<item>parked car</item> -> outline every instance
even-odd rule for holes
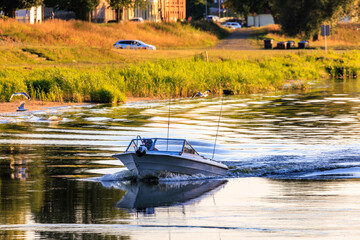
[[[207,21],[219,22],[220,20],[221,19],[217,16],[212,15],[208,15],[206,18]]]
[[[242,27],[239,23],[235,22],[227,22],[221,26],[226,27],[233,29],[241,28]]]
[[[123,49],[141,49],[156,50],[156,47],[152,45],[150,45],[138,40],[118,40],[113,46],[114,48]]]
[[[143,18],[139,17],[135,17],[137,18],[133,18],[128,21],[137,22],[144,22]]]

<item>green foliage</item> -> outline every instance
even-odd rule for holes
[[[123,8],[138,7],[144,8],[146,5],[146,1],[144,0],[107,0],[111,8],[115,10]]]
[[[17,70],[6,70],[1,72],[0,79],[0,101],[8,101],[12,93],[25,91],[34,99],[63,102],[64,101],[81,102],[85,101],[102,102],[123,102],[127,99],[124,94],[124,82],[122,77],[114,74],[106,69],[96,70],[86,69],[86,70],[62,68],[61,69],[47,68],[30,70],[25,72]]]
[[[187,25],[189,24],[197,29],[198,29],[202,31],[209,32],[214,35],[218,37],[217,38],[221,39],[226,37],[230,35],[229,29],[223,28],[217,24],[211,21],[191,21],[190,23],[186,22],[183,23],[183,25]]]
[[[0,101],[9,101],[9,100],[11,96],[14,92],[21,92],[27,90],[25,83],[23,80],[23,74],[21,71],[17,70],[2,70],[0,76]]]
[[[59,9],[64,10],[72,11],[76,13],[76,18],[79,19],[84,20],[88,22],[90,17],[89,12],[93,10],[99,5],[100,1],[98,0],[44,0],[44,4],[48,7],[54,7]]]
[[[360,0],[345,0],[341,1],[327,0],[314,0],[312,1],[296,0],[291,1],[287,0],[226,0],[225,5],[229,8],[234,10],[246,17],[255,13],[259,14],[261,13],[265,13],[270,10],[275,19],[282,27],[282,29],[287,35],[291,36],[302,35],[305,39],[309,39],[312,36],[316,36],[320,29],[320,25],[325,23],[335,25],[338,23],[340,18],[346,16],[357,17],[359,16]]]
[[[156,62],[148,62],[130,66],[126,68],[119,70],[119,74],[124,76],[126,88],[129,95],[141,97],[155,96],[160,97],[187,97],[192,95],[196,91],[202,91],[210,88],[214,92],[221,93],[223,89],[230,89],[236,94],[240,94],[270,91],[281,88],[285,79],[314,79],[319,78],[320,65],[312,61],[303,61],[305,59],[292,54],[285,58],[281,57],[267,58],[260,60],[251,60],[247,61],[237,60],[233,60],[210,62],[203,61],[201,55],[196,55],[192,61],[186,60],[163,60]]]
[[[2,10],[4,11],[4,15],[13,18],[15,18],[15,12],[17,9],[30,8],[34,6],[38,6],[43,4],[43,0],[1,0],[0,3],[0,10]]]
[[[272,9],[274,13],[282,27],[282,29],[287,35],[293,36],[300,34],[304,35],[304,39],[308,39],[312,36],[318,33],[320,29],[320,25],[326,22],[330,22],[336,15],[336,24],[342,12],[344,16],[345,13],[343,9],[347,9],[349,5],[359,0],[332,1],[334,0],[317,0],[309,1],[297,0],[293,1],[283,0],[273,0],[273,7]]]
[[[188,19],[191,15],[192,20],[200,20],[204,18],[205,16],[205,0],[188,0],[186,3],[186,16]],[[208,7],[209,9],[209,6],[214,2],[211,0],[209,1],[207,1]]]
[[[94,90],[90,93],[90,95],[91,102],[107,103],[118,102],[124,102],[126,98],[125,97],[124,93],[122,93],[118,90],[113,88],[102,88]]]
[[[353,78],[358,76],[360,69],[360,53],[356,51],[340,54],[330,52],[326,55],[322,52],[288,54],[243,60],[223,59],[211,59],[207,62],[203,54],[196,54],[192,59],[162,60],[144,62],[125,66],[121,68],[113,66],[91,68],[91,67],[76,68],[72,67],[45,67],[34,69],[7,68],[0,72],[0,101],[8,101],[12,93],[23,91],[28,92],[32,99],[80,102],[86,101],[99,102],[125,102],[125,96],[144,97],[190,97],[194,92],[209,89],[215,93],[221,93],[225,89],[230,90],[236,94],[256,93],[281,89],[287,80],[312,80],[324,77],[326,73],[332,77],[340,79]]]
[[[235,11],[241,14],[246,18],[246,17],[255,13],[257,14],[261,14],[266,12],[266,10],[270,9],[272,4],[272,0],[226,0],[225,3],[226,7]]]
[[[335,54],[332,52],[330,52],[329,57],[325,59],[323,59],[325,66],[326,71],[334,78],[339,79],[353,79],[358,77],[360,72],[360,55],[358,51],[353,51],[351,52],[344,52],[343,54],[339,55]]]

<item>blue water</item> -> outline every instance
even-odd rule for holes
[[[229,166],[228,176],[221,178],[188,177],[173,175],[161,176],[158,183],[129,182],[129,172],[111,155],[125,150],[130,140],[138,135],[145,137],[167,137],[169,102],[165,100],[117,105],[91,105],[84,107],[49,109],[45,111],[5,114],[0,117],[0,239],[136,239],[194,239],[282,238],[354,238],[358,236],[360,181],[360,130],[359,119],[360,113],[359,80],[342,82],[332,81],[313,84],[311,89],[303,91],[284,91],[268,94],[199,98],[170,100],[170,138],[186,138],[201,155],[212,157],[216,134],[218,135],[214,158]],[[221,105],[222,109],[219,132],[217,129]]]

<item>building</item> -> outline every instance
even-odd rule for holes
[[[159,16],[162,21],[170,21],[185,20],[186,16],[186,0],[159,0],[158,4],[159,10]]]
[[[112,21],[116,21],[116,12],[110,8],[109,3],[105,0],[100,0],[100,4],[98,6],[91,14],[91,18],[92,22],[105,23]]]
[[[43,7],[41,6],[36,6],[38,7],[33,7],[29,9],[23,9],[16,11],[16,19],[21,22],[33,24],[36,23],[41,23],[43,19]]]
[[[253,26],[258,27],[270,25],[275,23],[274,20],[273,16],[270,14],[257,14],[259,15],[253,14],[255,15],[249,16],[247,18],[247,26],[249,27]]]
[[[124,8],[118,11],[113,10],[109,7],[109,3],[105,0],[100,0],[100,4],[91,14],[91,18],[93,22],[101,22],[105,23],[115,21],[117,20],[117,15],[120,14],[120,21],[127,21],[131,19],[140,17],[147,21],[154,21],[158,22],[163,21],[171,21],[184,20],[186,17],[186,0],[149,0],[145,1],[146,5],[145,7]]]

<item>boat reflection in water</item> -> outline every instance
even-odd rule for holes
[[[183,205],[190,204],[191,202],[200,200],[210,193],[214,193],[224,187],[228,180],[218,180],[212,179],[210,180],[182,181],[153,183],[149,182],[106,182],[102,184],[106,187],[114,187],[125,191],[125,195],[116,205],[116,207],[128,209],[132,211],[140,212],[146,214],[152,214],[155,212],[154,208],[157,207],[168,206]]]

